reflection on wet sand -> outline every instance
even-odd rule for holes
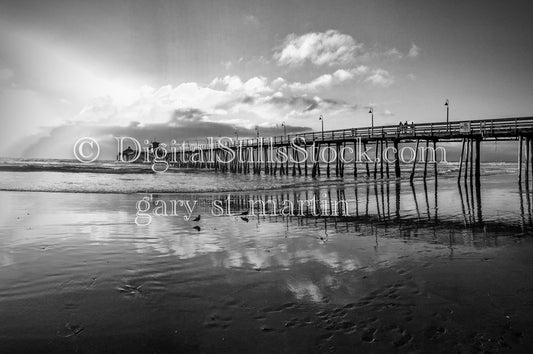
[[[532,224],[524,222],[526,208],[520,203],[520,221],[496,219],[482,220],[481,191],[474,191],[468,186],[457,185],[456,195],[460,201],[460,213],[449,205],[441,208],[443,215],[439,215],[438,194],[437,185],[429,186],[425,183],[405,185],[398,183],[377,182],[348,188],[341,186],[327,186],[320,188],[252,194],[244,193],[231,195],[230,204],[233,216],[212,217],[206,212],[206,220],[202,228],[201,238],[191,238],[188,233],[181,235],[184,223],[177,223],[171,218],[161,218],[154,221],[171,230],[176,229],[174,239],[165,239],[165,245],[158,245],[151,241],[147,243],[135,242],[140,251],[147,247],[168,254],[174,254],[183,259],[216,252],[229,252],[231,260],[227,265],[240,267],[249,264],[256,268],[264,269],[274,265],[290,266],[310,258],[329,267],[339,263],[326,261],[339,249],[324,255],[321,249],[314,249],[320,244],[327,244],[333,236],[338,243],[343,234],[355,235],[364,239],[371,237],[376,247],[385,239],[409,240],[419,242],[423,245],[446,245],[452,253],[455,246],[480,247],[498,246],[498,237],[522,234]],[[308,244],[296,253],[283,254],[278,260],[276,249],[263,256],[264,260],[258,261],[258,254],[251,257],[249,252],[241,254],[241,259],[237,260],[239,249],[252,247],[262,249],[274,242],[271,237],[264,237],[271,230],[280,230],[279,226],[283,226],[283,236],[291,242],[302,239],[315,240],[316,245]],[[286,200],[295,206],[294,216],[283,216],[271,213],[273,205],[281,205]],[[250,204],[261,200],[266,201],[263,214],[250,215]],[[208,206],[215,200],[225,200],[229,196],[225,195],[194,196]],[[239,231],[245,224],[248,231],[256,229],[258,237]],[[315,205],[301,204],[300,200],[313,200]],[[313,249],[308,256],[302,256],[306,249]],[[242,219],[241,214],[246,214],[246,223]],[[357,256],[353,255],[344,255],[349,259]],[[359,213],[363,204],[364,213]],[[154,234],[154,240],[161,239]],[[520,192],[520,200],[525,199]],[[208,226],[218,224],[218,228]],[[531,212],[528,217],[531,222]]]
[[[339,227],[349,230],[353,227],[360,226],[374,228],[395,225],[401,231],[403,227],[424,229],[424,233],[436,233],[439,228],[464,231],[469,229],[474,235],[477,231],[490,229],[495,231],[504,228],[519,229],[523,230],[532,224],[530,194],[519,188],[520,221],[496,219],[483,220],[481,188],[473,188],[472,184],[457,184],[455,194],[460,202],[460,219],[456,213],[449,213],[441,219],[439,215],[439,196],[437,184],[430,186],[426,183],[403,185],[406,190],[402,193],[402,183],[392,183],[384,181],[360,185],[352,189],[341,186],[333,186],[289,193],[279,192],[272,194],[244,194],[232,195],[231,209],[240,212],[249,210],[251,201],[266,200],[267,204],[263,213],[256,209],[255,217],[259,220],[266,219],[272,221],[296,222],[300,225],[308,225],[318,218]],[[287,201],[296,208],[294,214],[288,217],[272,212],[271,205],[279,205]],[[313,200],[314,205],[302,205],[301,200]],[[227,198],[227,195],[213,196],[214,200]],[[363,204],[364,213],[359,213]],[[526,199],[527,207],[523,206]],[[390,204],[393,197],[394,203]]]
[[[44,193],[2,193],[2,229],[7,235],[0,240],[0,308],[4,320],[0,324],[0,351],[38,347],[50,351],[75,351],[78,347],[128,352],[147,351],[147,344],[159,351],[237,351],[266,348],[279,352],[297,348],[302,351],[346,351],[359,348],[363,351],[425,351],[445,347],[458,352],[497,351],[507,346],[521,349],[530,345],[530,294],[533,284],[526,275],[533,269],[530,252],[533,247],[527,237],[532,225],[530,194],[495,181],[482,190],[443,180],[436,182],[407,184],[383,181],[354,185],[328,185],[230,195],[231,216],[213,216],[209,207],[216,200],[227,200],[228,193],[185,195],[84,195]],[[150,225],[141,227],[134,224],[136,202],[145,196],[155,205],[155,200],[192,199],[204,207],[198,221],[187,221],[182,217],[155,217]],[[295,217],[270,213],[285,201],[292,201]],[[252,217],[249,201],[266,201],[264,215]],[[33,319],[35,311],[47,319],[46,325]]]

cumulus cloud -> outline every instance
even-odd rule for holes
[[[68,157],[61,154],[72,149],[65,146],[72,143],[69,137],[86,136],[112,140],[112,136],[128,136],[164,140],[172,132],[173,138],[202,138],[206,136],[233,136],[235,129],[239,130],[239,136],[254,136],[254,126],[260,126],[262,134],[269,135],[279,134],[275,127],[284,121],[293,127],[292,132],[309,130],[308,125],[315,125],[318,115],[323,114],[333,119],[341,119],[352,114],[358,109],[357,105],[333,98],[322,97],[315,92],[319,89],[326,88],[358,78],[362,79],[372,71],[365,65],[349,69],[339,69],[327,74],[322,75],[306,83],[294,83],[280,77],[270,80],[262,75],[244,79],[234,74],[215,78],[208,84],[188,82],[177,85],[165,85],[158,88],[144,86],[137,89],[129,88],[127,99],[121,94],[115,95],[109,92],[88,102],[74,117],[64,122],[44,137],[39,137],[38,143],[49,142],[48,148],[29,147],[26,151],[26,156],[57,156]],[[57,141],[66,141],[67,145],[61,146]]]
[[[294,33],[287,36],[282,46],[274,53],[274,58],[279,65],[300,65],[306,62],[310,62],[316,65],[327,65],[331,66],[335,65],[351,63],[359,52],[363,50],[363,44],[357,42],[349,35],[343,34],[336,30],[329,30],[325,32],[313,32],[298,36]]]
[[[210,87],[221,87],[225,90],[231,92],[242,92],[248,95],[255,95],[261,93],[271,92],[273,90],[268,86],[268,82],[267,78],[261,76],[252,78],[244,82],[237,75],[231,76],[228,75],[222,78],[216,78],[211,82]]]
[[[244,22],[245,24],[254,25],[259,25],[260,23],[259,19],[255,16],[251,14],[249,14],[244,16]]]
[[[407,54],[394,47],[387,49],[377,45],[372,48],[367,48],[364,43],[358,42],[351,36],[332,29],[325,32],[312,32],[301,35],[292,34],[288,35],[280,46],[276,48],[273,57],[279,65],[300,66],[307,62],[319,66],[326,65],[330,66],[351,64],[357,61],[365,61],[390,58],[401,60],[406,57],[411,58],[417,57],[420,53],[420,48],[413,42]]]
[[[366,74],[369,70],[369,68],[367,66],[361,65],[355,68],[349,71],[355,75],[361,75]]]
[[[411,47],[407,55],[408,57],[412,58],[417,57],[420,53],[421,49],[414,43],[412,43]]]
[[[368,72],[368,68],[365,66],[359,66],[352,69],[339,69],[331,74],[325,74],[320,76],[309,82],[305,83],[295,82],[287,86],[292,90],[298,92],[315,92],[321,89],[326,89],[330,88],[335,85],[354,79],[355,76],[359,76],[364,74]]]
[[[287,86],[286,80],[280,77],[279,77],[272,81],[271,86],[274,90],[278,90],[283,89]]]
[[[391,48],[385,52],[385,55],[395,58],[402,59],[404,55],[402,54],[404,53],[400,52],[397,48]]]
[[[351,72],[343,69],[339,69],[333,73],[333,77],[340,82],[346,81],[352,79],[354,76],[355,75]]]
[[[394,79],[392,75],[386,70],[382,69],[374,69],[376,70],[372,70],[371,75],[368,76],[365,80],[365,82],[368,82],[377,85],[385,87],[387,87],[393,84],[394,83]]]
[[[235,75],[215,78],[210,84],[204,86],[194,82],[183,83],[176,86],[166,85],[156,89],[148,86],[142,87],[127,101],[117,99],[111,95],[106,95],[92,99],[68,124],[92,124],[100,126],[128,126],[133,122],[142,127],[157,124],[166,124],[170,127],[178,127],[188,122],[208,122],[238,126],[248,128],[258,125],[268,127],[292,119],[303,121],[320,111],[323,115],[338,112],[351,112],[355,107],[345,102],[309,94],[319,89],[350,80],[368,69],[359,67],[351,70],[340,69],[330,74],[325,74],[307,83],[291,83],[280,77],[270,81],[266,77],[258,76],[245,80]]]
[[[291,90],[298,91],[303,91],[312,92],[320,90],[318,89],[323,89],[330,88],[333,83],[333,76],[329,74],[324,74],[307,83],[294,82],[289,86]]]

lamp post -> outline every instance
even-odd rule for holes
[[[236,136],[236,140],[239,140],[238,131],[236,130],[235,129],[234,133]]]
[[[284,136],[286,136],[286,126],[285,122],[282,122],[282,126],[284,131]]]
[[[257,137],[259,138],[259,129],[257,125],[255,128]]]
[[[371,114],[371,125],[372,131],[373,133],[374,123],[374,114],[373,107],[370,107],[369,114]]]
[[[446,101],[444,105],[446,108],[446,123],[447,131],[449,131],[449,101],[447,98]]]
[[[319,119],[321,122],[321,128],[322,140],[324,140],[324,120],[322,114],[321,116],[320,114]]]

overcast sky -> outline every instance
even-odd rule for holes
[[[374,106],[376,124],[396,124],[400,121],[445,121],[444,100],[451,101],[451,119],[475,119],[533,115],[533,22],[531,1],[354,1],[310,1],[294,0],[272,1],[237,0],[151,1],[0,1],[0,156],[70,157],[72,144],[77,138],[87,135],[109,140],[113,135],[146,132],[157,139],[228,135],[237,129],[241,136],[252,133],[256,125],[265,133],[274,134],[285,121],[291,131],[320,128],[319,115],[324,115],[326,129],[369,126],[368,106]]]

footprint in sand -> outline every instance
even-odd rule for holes
[[[227,316],[222,316],[217,314],[213,314],[208,317],[208,319],[204,322],[204,326],[208,328],[214,328],[225,329],[230,326],[230,325],[233,320],[231,317]]]
[[[129,284],[126,283],[126,284],[117,288],[117,290],[127,296],[138,296],[142,295],[141,289],[142,285],[136,286]]]
[[[378,329],[372,328],[369,329],[362,333],[361,340],[364,342],[371,343],[375,341],[375,335]]]
[[[67,332],[67,333],[64,337],[66,338],[74,336],[78,336],[84,329],[81,325],[69,323],[66,323],[65,325],[65,329]]]

